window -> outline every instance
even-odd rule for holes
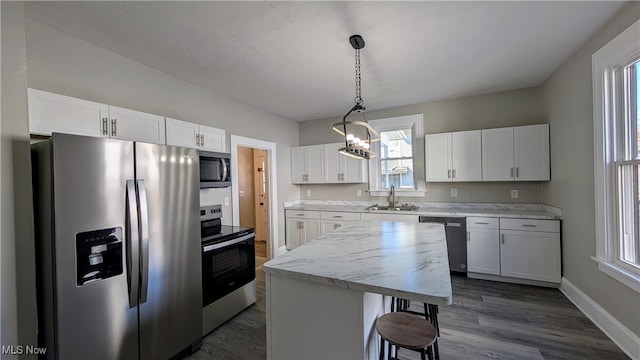
[[[414,173],[412,143],[412,130],[408,129],[384,131],[380,132],[380,152],[378,155],[380,158],[380,189],[390,189],[391,185],[394,185],[396,189],[414,189]]]
[[[380,133],[380,141],[372,144],[373,151],[377,154],[376,158],[369,160],[369,179],[370,195],[375,196],[385,196],[389,194],[389,190],[392,184],[400,196],[424,196],[424,160],[421,149],[424,143],[422,114],[374,120],[369,121],[369,124],[376,128]]]
[[[593,73],[594,97],[596,192],[596,229],[597,253],[595,258],[601,270],[640,293],[640,112],[640,44],[637,40],[637,35],[640,31],[640,20],[631,26],[593,55]]]

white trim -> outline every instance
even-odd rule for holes
[[[270,233],[268,252],[269,258],[272,259],[279,255],[278,244],[279,235],[277,189],[277,164],[276,143],[230,134],[231,168],[232,192],[232,222],[234,226],[239,226],[239,202],[238,179],[238,168],[237,147],[240,146],[255,148],[268,151],[269,157],[269,201],[270,209],[269,213]]]
[[[615,68],[631,56],[640,54],[640,44],[637,40],[640,32],[640,20],[638,20],[592,55],[594,138],[595,213],[596,247],[596,260],[599,264],[599,269],[608,275],[634,289],[640,285],[637,274],[632,277],[627,276],[628,271],[620,271],[621,267],[615,265],[616,257],[617,232],[616,219],[616,202],[614,162],[615,149],[614,126],[613,122],[614,114],[612,75]]]
[[[372,120],[367,121],[379,132],[401,129],[402,128],[411,127],[413,131],[412,136],[412,145],[414,172],[414,182],[415,190],[406,190],[398,191],[398,196],[415,197],[422,197],[426,191],[425,189],[424,152],[424,133],[423,114],[415,114],[396,117]],[[379,172],[379,157],[369,161],[369,192],[370,196],[387,196],[389,190],[379,189],[379,180],[378,176]],[[379,147],[379,142],[375,142],[374,146]]]
[[[616,265],[616,264],[601,260],[595,257],[590,257],[598,263],[599,270],[612,277],[634,290],[640,294],[640,276],[622,267]]]
[[[640,337],[634,333],[593,300],[567,279],[563,277],[560,291],[580,310],[601,330],[630,357],[636,360],[640,359]]]

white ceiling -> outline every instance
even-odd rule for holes
[[[295,120],[306,120],[343,115],[354,103],[354,51],[348,42],[349,35],[361,34],[367,45],[361,50],[363,99],[368,110],[372,110],[531,86],[540,84],[623,6],[623,2],[189,2],[154,2],[25,2],[25,15],[30,18],[166,73],[259,108]]]

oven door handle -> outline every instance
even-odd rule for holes
[[[242,242],[252,238],[255,237],[255,234],[248,234],[239,238],[223,242],[205,246],[203,248],[203,252],[205,253],[214,250],[222,248]]]

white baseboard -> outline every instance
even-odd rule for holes
[[[560,291],[572,302],[601,330],[632,359],[636,360],[640,360],[640,337],[635,334],[614,317],[602,307],[567,279],[563,277],[561,282]]]
[[[277,251],[276,257],[281,255],[287,252],[286,246],[282,246],[278,248]]]

